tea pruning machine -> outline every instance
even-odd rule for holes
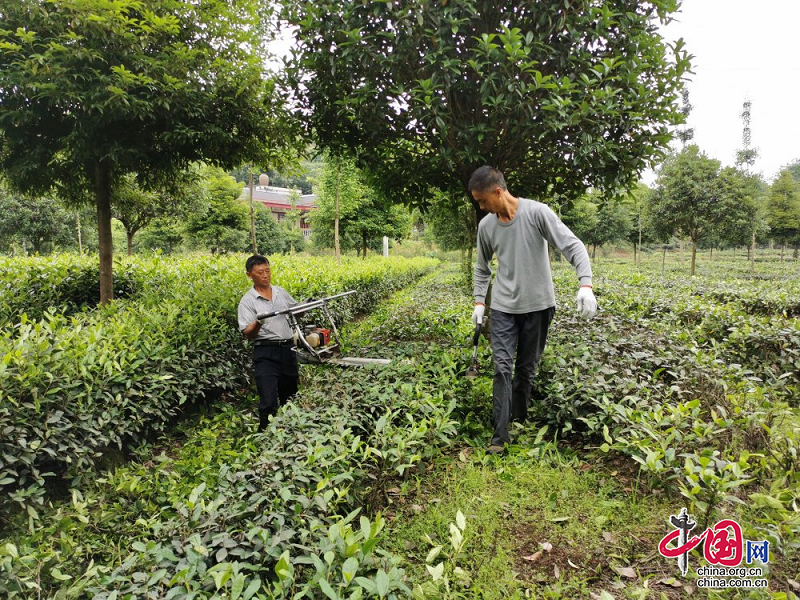
[[[318,299],[309,300],[284,310],[261,314],[256,317],[259,321],[282,316],[286,317],[294,335],[295,345],[295,350],[299,363],[314,364],[328,363],[343,366],[360,366],[368,364],[386,365],[390,363],[390,359],[347,357],[340,356],[342,344],[339,333],[328,307],[330,301],[355,293],[355,289],[342,293]],[[326,322],[324,326],[316,324],[302,324],[298,318],[304,313],[316,309],[320,311]]]

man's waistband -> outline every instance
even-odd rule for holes
[[[275,340],[265,339],[260,339],[255,341],[254,342],[254,346],[269,346],[276,347],[294,345],[294,339]]]

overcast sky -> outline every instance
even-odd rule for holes
[[[688,51],[694,55],[692,79],[688,86],[693,107],[688,124],[695,129],[694,142],[708,155],[729,166],[734,163],[736,150],[742,147],[742,122],[740,115],[745,97],[751,101],[751,144],[761,153],[753,169],[771,181],[782,166],[800,157],[800,44],[797,37],[800,24],[800,0],[685,0],[675,22],[663,29],[664,36],[671,41],[683,36]]]

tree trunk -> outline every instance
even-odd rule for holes
[[[100,275],[100,303],[105,304],[113,300],[113,249],[111,223],[111,208],[110,204],[111,186],[110,168],[107,162],[95,161],[93,174],[99,241]]]
[[[362,242],[363,254],[362,259],[366,260],[367,252],[367,244],[368,242],[366,233],[362,234]]]
[[[132,243],[133,237],[135,232],[130,231],[126,229],[127,245],[127,254],[128,256],[132,256]]]
[[[691,265],[691,269],[690,273],[692,277],[695,275],[696,262],[697,242],[693,240],[692,247]]]
[[[666,251],[666,244],[664,244],[662,254],[662,277],[664,274],[665,269]]]
[[[642,238],[641,215],[641,211],[639,214],[638,225],[639,225],[638,234],[638,254],[637,263],[641,261],[641,254]]]
[[[80,219],[80,212],[76,212],[77,237],[79,246],[79,253],[83,253],[82,242],[81,222]]]
[[[751,246],[750,250],[749,255],[751,266],[751,271],[754,275],[755,272],[754,263],[756,247],[756,240],[755,231],[753,231],[751,238]]]
[[[340,219],[339,220],[340,187],[341,159],[337,158],[337,172],[336,183],[335,206],[334,235],[334,248],[337,265],[339,265],[341,261],[340,246],[339,229]]]
[[[253,197],[254,187],[252,165],[249,170],[249,186],[250,218],[250,229],[253,254],[258,254],[256,239],[255,221]]]
[[[783,263],[784,261],[784,256],[785,246],[786,246],[785,242],[782,242],[781,245],[780,262]]]

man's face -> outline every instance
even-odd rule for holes
[[[472,190],[472,195],[482,210],[488,213],[495,213],[501,208],[501,203],[502,191],[500,187],[496,187],[488,190]]]
[[[271,282],[271,272],[269,264],[260,264],[253,267],[247,274],[247,275],[257,287],[268,287]]]

